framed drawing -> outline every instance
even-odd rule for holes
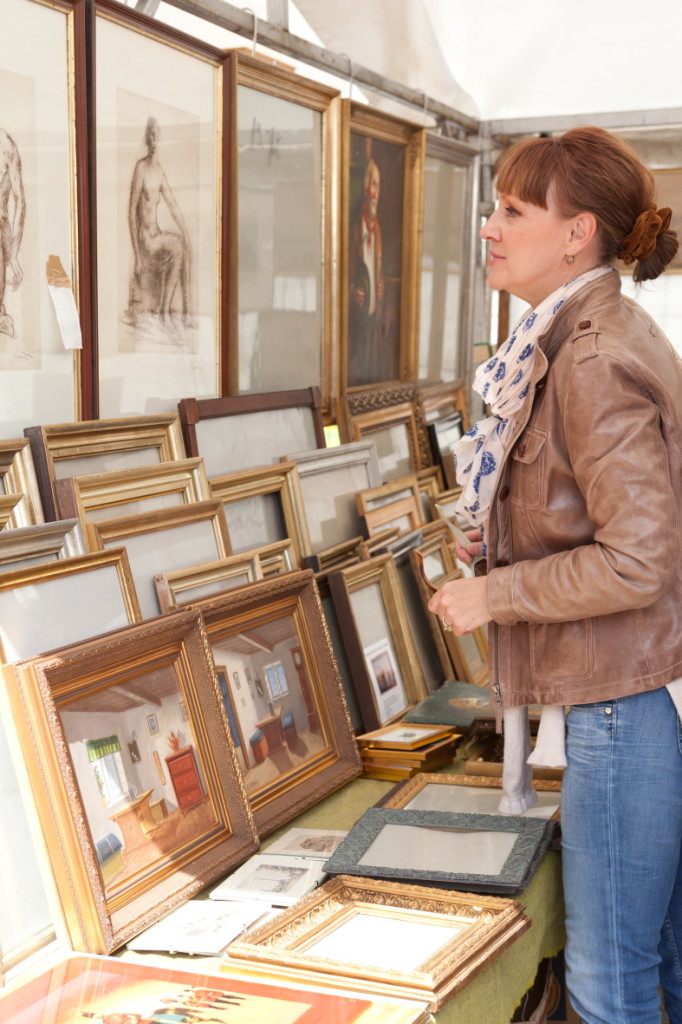
[[[326,876],[323,867],[324,859],[315,859],[268,853],[257,853],[238,869],[222,881],[210,894],[211,900],[260,900],[272,906],[288,907],[322,882]]]
[[[154,577],[161,572],[202,564],[232,554],[222,505],[218,502],[209,501],[125,517],[87,524],[88,539],[93,550],[104,550],[114,547],[125,547],[138,594],[142,616],[147,619],[159,613]]]
[[[154,579],[160,610],[165,613],[184,605],[240,587],[263,577],[262,569],[258,552],[252,551],[203,564],[173,571],[157,574]]]
[[[265,466],[224,476],[212,477],[208,482],[212,498],[222,502],[228,527],[232,549],[237,553],[291,538],[294,559],[299,566],[302,556],[310,553],[308,527],[295,462],[282,462],[273,466]]]
[[[303,982],[326,978],[341,988],[356,987],[371,995],[386,995],[427,1001],[434,1012],[531,926],[520,903],[496,897],[451,893],[427,887],[343,876],[330,880],[269,922],[251,927],[227,948],[228,963],[245,966],[258,964],[276,976]]]
[[[420,773],[396,786],[378,805],[385,807],[411,810],[483,814],[496,814],[502,795],[502,778],[484,776]],[[523,813],[522,817],[560,818],[560,805],[561,782],[534,779],[532,784],[537,793],[537,802]]]
[[[417,384],[403,384],[372,390],[366,390],[345,395],[339,403],[339,429],[343,441],[373,440],[376,445],[381,477],[384,482],[415,472],[432,464],[426,425]]]
[[[415,380],[451,382],[467,377],[470,371],[470,359],[465,340],[472,336],[475,259],[475,245],[471,242],[477,237],[478,179],[478,152],[460,142],[427,132],[423,198],[418,370]]]
[[[261,837],[269,833],[359,773],[359,757],[312,573],[303,570],[252,583],[249,587],[195,603],[194,607],[202,613],[216,664],[224,667],[228,693],[245,744],[238,754],[246,790]],[[239,690],[234,686],[233,673],[237,671],[245,681]]]
[[[264,394],[234,396],[220,399],[183,399],[177,403],[188,455],[202,457],[209,478],[273,463],[287,452],[325,446],[319,387],[314,387]]]
[[[3,396],[3,425],[9,434],[20,434],[26,422],[77,418],[90,413],[91,399],[87,369],[90,360],[89,241],[87,221],[89,207],[86,128],[85,0],[57,0],[47,3],[36,0],[8,0],[3,6],[3,29],[0,44],[0,131],[3,187],[0,193],[0,219],[3,223],[3,254],[0,258],[0,386]],[[62,336],[48,282],[48,262],[62,282],[68,280],[78,312],[84,330],[82,344],[76,336]]]
[[[125,550],[119,548],[104,552],[98,552],[27,566],[0,574],[0,657],[3,662],[11,662],[35,656],[139,621],[142,617]]]
[[[77,519],[45,523],[0,532],[0,573],[27,567],[33,565],[82,555],[86,553],[85,543],[81,526]]]
[[[545,819],[510,816],[378,808],[374,807],[366,811],[325,865],[328,874],[348,874],[379,879],[410,882],[475,892],[491,892],[514,895],[527,886],[554,836],[556,823]]]
[[[355,503],[355,494],[367,488],[379,486],[381,479],[375,444],[369,440],[290,454],[282,457],[282,461],[294,462],[297,467],[300,486],[310,538],[311,550],[315,554],[349,541],[361,535],[361,526]]]
[[[426,687],[392,555],[386,554],[328,574],[328,583],[342,634],[365,731],[387,725],[403,715],[409,706],[426,695]]]
[[[24,429],[24,435],[29,439],[43,507],[46,519],[58,519],[54,483],[59,479],[142,466],[186,458],[179,418],[175,415],[126,417],[112,420],[96,420],[33,426]]]
[[[60,518],[77,517],[83,522],[125,516],[207,500],[211,497],[202,459],[186,459],[156,465],[117,470],[111,472],[66,478],[55,481],[55,490]]]
[[[235,1024],[235,1012],[244,1022],[256,1020],[261,1024],[316,1024],[322,1020],[339,1024],[428,1024],[431,1015],[424,1002],[418,1003],[375,998],[351,993],[345,994],[320,986],[313,987],[284,981],[277,983],[256,977],[238,978],[217,974],[207,975],[203,969],[196,972],[127,961],[114,957],[91,957],[75,954],[9,991],[5,988],[0,995],[0,1012],[8,1020],[21,1020],[23,1024],[72,1024],[79,1014],[85,1019],[104,1021],[144,1021],[160,1007],[175,1006],[194,1012],[194,1008],[210,1003],[210,1017],[219,1024]]]
[[[312,386],[320,386],[325,413],[329,418],[338,375],[333,300],[335,285],[331,278],[338,246],[337,212],[333,207],[335,193],[334,182],[338,180],[337,106],[332,102],[337,91],[243,52],[231,51],[228,59],[230,79],[229,97],[231,130],[227,179],[231,190],[229,235],[231,259],[228,379],[222,393],[236,394],[257,393]]]
[[[180,611],[61,651],[58,657],[35,658],[5,668],[4,675],[44,839],[70,940],[76,950],[107,953],[254,853],[258,843],[214,678],[199,615]],[[152,752],[164,760],[171,784],[160,789]],[[135,735],[139,760],[131,760],[128,743]],[[183,720],[179,708],[179,698],[186,703],[190,718]],[[167,740],[175,734],[178,746]]]
[[[341,321],[343,390],[401,380],[415,380],[421,208],[419,199],[423,185],[424,129],[364,105],[342,101],[342,176]]]
[[[150,407],[171,412],[182,392],[210,396],[220,394],[221,339],[226,307],[227,246],[222,234],[227,198],[221,175],[223,160],[221,141],[227,134],[226,108],[223,103],[225,54],[112,0],[95,0],[96,170],[99,355],[99,410],[104,417],[126,414]]]

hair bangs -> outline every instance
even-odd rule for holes
[[[558,148],[556,140],[545,138],[535,138],[519,144],[502,154],[497,166],[496,177],[497,191],[502,194],[511,195],[545,209],[547,208],[547,196],[558,171]]]

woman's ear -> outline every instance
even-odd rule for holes
[[[568,252],[572,255],[576,255],[590,245],[597,235],[597,224],[596,217],[590,212],[584,211],[579,214],[573,219],[571,229]]]

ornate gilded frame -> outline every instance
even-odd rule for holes
[[[429,467],[432,463],[423,409],[417,384],[406,383],[369,390],[356,391],[343,397],[338,405],[340,437],[346,442],[371,439],[376,443],[381,475],[383,482]]]

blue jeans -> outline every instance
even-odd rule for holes
[[[567,717],[567,765],[562,788],[562,854],[567,923],[567,984],[573,1005],[584,1024],[660,1024],[660,983],[671,1024],[682,1024],[682,726],[669,692],[663,688],[628,697],[572,707]]]

